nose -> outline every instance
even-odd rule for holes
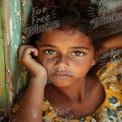
[[[57,72],[58,71],[65,71],[69,66],[69,61],[68,56],[64,55],[60,56],[59,56],[57,61],[55,65],[56,65]]]

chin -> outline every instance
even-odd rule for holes
[[[52,84],[58,87],[67,87],[71,85],[71,80],[66,79],[68,80],[64,79],[57,79],[53,80],[49,80],[48,84],[49,83],[53,83]]]

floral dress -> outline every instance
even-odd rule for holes
[[[122,49],[112,49],[103,55],[100,59],[99,63],[98,63],[101,68],[98,70],[97,74],[99,78],[105,89],[106,94],[106,98],[104,102],[101,107],[100,106],[96,113],[95,120],[98,122],[122,122]]]
[[[48,100],[46,99],[43,100],[43,121],[46,122],[122,122],[122,49],[114,49],[109,51],[102,56],[101,57],[97,65],[99,67],[97,73],[98,76],[105,89],[106,94],[106,98],[104,102],[99,108],[93,116],[89,116],[85,118],[76,119],[76,120],[69,119],[65,119],[58,116],[56,114],[50,104]],[[12,113],[15,113],[17,110],[19,106],[19,103],[12,108]]]
[[[56,111],[55,113],[49,102],[46,98],[44,98],[43,103],[43,111],[42,109],[43,113],[43,116],[42,114],[43,118],[43,122],[96,122],[94,118],[91,116],[90,116],[83,118],[73,120],[73,119],[65,118],[67,119],[62,118],[58,116],[57,117]],[[17,103],[12,109],[12,113],[14,114],[18,109],[21,103],[22,102]],[[74,116],[76,116],[77,116],[78,113],[75,113]],[[59,112],[61,112],[61,111],[63,112],[67,112],[65,111],[63,111],[63,110],[63,109]],[[72,118],[73,116],[71,117]]]

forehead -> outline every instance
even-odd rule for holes
[[[60,31],[62,30],[53,30],[45,32],[41,35],[40,39],[40,43],[54,43],[52,42],[57,43],[72,43],[77,44],[75,43],[79,44],[77,43],[82,44],[92,45],[91,44],[91,42],[89,37],[82,33],[76,30]]]

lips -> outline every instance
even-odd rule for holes
[[[51,78],[55,79],[53,80],[60,79],[66,79],[72,77],[70,74],[62,73],[56,73],[52,75],[51,74]]]

